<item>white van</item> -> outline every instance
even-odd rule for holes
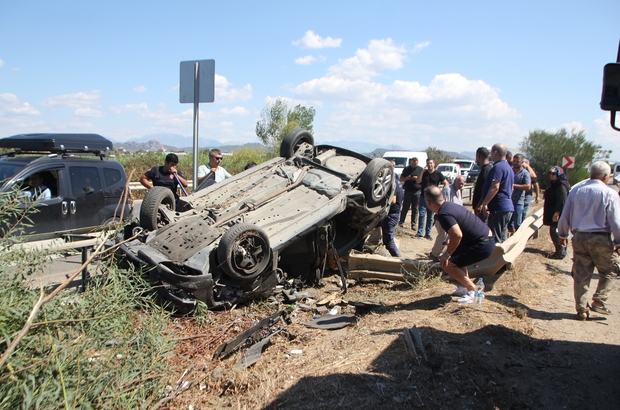
[[[474,160],[464,159],[456,159],[452,162],[459,165],[461,174],[463,177],[467,178],[469,171],[473,169],[475,162]]]
[[[413,151],[388,151],[384,153],[383,158],[389,161],[394,160],[396,164],[395,169],[395,174],[399,177],[405,167],[409,165],[409,161],[414,157],[418,159],[418,165],[424,168],[426,165],[427,156],[426,152],[420,151],[419,152]]]

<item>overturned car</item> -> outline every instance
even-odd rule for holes
[[[245,171],[225,181],[200,189],[176,202],[168,188],[156,187],[148,192],[142,204],[140,215],[140,226],[125,227],[125,237],[139,236],[119,248],[131,262],[151,267],[150,276],[160,283],[159,290],[165,298],[181,309],[192,310],[196,299],[205,302],[210,309],[222,308],[272,294],[278,285],[293,282],[311,284],[321,279],[328,265],[328,258],[342,256],[361,243],[367,235],[387,214],[394,191],[393,164],[383,159],[373,159],[344,149],[326,145],[315,145],[312,133],[298,127],[287,134],[280,147],[280,156]]]

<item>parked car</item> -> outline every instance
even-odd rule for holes
[[[460,166],[460,171],[462,176],[466,178],[467,178],[468,174],[473,168],[476,165],[474,160],[464,159],[457,159],[453,161]]]
[[[437,165],[436,169],[443,174],[446,179],[451,183],[453,182],[456,177],[460,175],[460,169],[458,165],[459,164],[451,163],[442,163],[438,165]]]
[[[124,232],[124,237],[137,234],[137,238],[121,246],[120,251],[133,263],[151,268],[151,278],[159,283],[158,289],[162,296],[182,311],[191,311],[197,299],[203,302],[211,309],[229,307],[235,304],[272,294],[276,286],[286,283],[314,283],[323,276],[330,257],[334,262],[359,244],[387,215],[394,190],[394,171],[391,163],[382,158],[372,159],[348,150],[327,145],[314,145],[313,135],[306,130],[298,128],[288,132],[281,145],[280,156],[253,167],[233,177],[207,187],[180,199],[177,208],[171,190],[154,188],[149,191],[143,201],[140,214],[140,226],[128,225]]]
[[[466,182],[467,184],[471,183],[475,183],[476,180],[480,173],[480,167],[476,164],[474,164],[473,168],[469,171],[466,178]]]
[[[121,213],[126,221],[131,220],[133,205],[130,195],[125,194],[126,178],[124,169],[118,162],[106,160],[105,152],[113,148],[111,141],[97,134],[22,134],[0,139],[0,147],[6,151],[0,155],[0,188],[2,192],[19,191],[22,209],[32,207],[37,210],[28,214],[32,226],[23,227],[24,238],[28,241],[58,238],[68,234],[82,234],[98,230],[104,226],[120,220]],[[48,191],[41,199],[31,198],[31,177],[37,173]],[[6,227],[12,226],[16,221],[8,219]]]

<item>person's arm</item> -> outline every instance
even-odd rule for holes
[[[561,214],[565,205],[568,194],[568,188],[564,184],[560,184],[562,185],[556,191],[556,205],[552,219],[553,222],[558,222]]]
[[[178,172],[176,172],[176,175],[179,181],[182,185],[183,187],[187,187],[188,185],[188,183],[186,179],[182,173]]]
[[[195,187],[199,187],[201,184],[205,179],[208,173],[207,171],[207,167],[204,165],[200,165],[197,170],[197,182],[195,185]]]
[[[481,212],[483,212],[483,215],[488,216],[489,212],[488,209],[488,205],[500,190],[500,182],[498,181],[491,181],[489,191],[488,191],[486,196],[482,201],[481,205],[482,207]]]
[[[448,264],[450,258],[453,252],[455,252],[459,245],[463,237],[462,232],[457,222],[447,231],[449,237],[446,251],[441,255],[440,260],[440,266],[445,268]]]
[[[413,175],[409,174],[409,167],[408,167],[404,169],[399,178],[400,183],[404,183],[410,180],[414,180],[415,177]]]
[[[140,183],[146,188],[150,190],[153,186],[148,177],[144,174],[143,174],[140,179]]]
[[[513,189],[523,191],[527,191],[531,189],[533,189],[532,188],[531,184],[513,184]]]

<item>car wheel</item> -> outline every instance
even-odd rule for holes
[[[379,203],[391,193],[394,181],[394,176],[392,164],[386,160],[381,158],[375,158],[365,168],[360,177],[360,189],[364,194],[371,205]]]
[[[140,226],[148,230],[155,230],[164,225],[165,225],[160,208],[160,206],[164,206],[173,212],[175,209],[175,200],[174,195],[171,190],[165,187],[152,187],[147,193],[142,203],[140,211]]]
[[[304,129],[300,128],[295,128],[288,132],[284,138],[281,144],[280,151],[280,156],[286,158],[290,158],[294,156],[297,151],[300,147],[302,143],[306,143],[312,146],[314,145],[314,139],[312,134],[308,131]]]
[[[234,226],[224,233],[221,239],[217,250],[217,254],[220,265],[226,274],[235,279],[242,281],[248,281],[252,280],[261,274],[268,265],[270,258],[270,247],[268,238],[265,232],[255,224],[243,223]]]

